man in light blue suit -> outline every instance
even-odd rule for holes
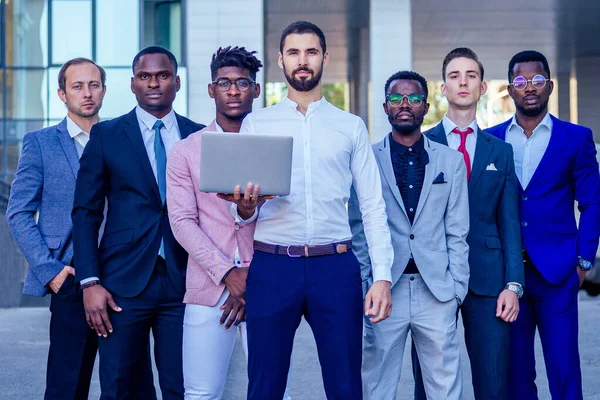
[[[91,377],[98,344],[97,336],[87,325],[81,296],[74,279],[71,214],[76,178],[79,167],[79,159],[88,140],[91,127],[97,122],[105,91],[105,71],[89,59],[77,58],[64,63],[58,75],[59,86],[58,95],[68,108],[67,117],[57,125],[27,133],[23,139],[23,147],[16,174],[12,186],[6,217],[11,232],[29,265],[23,291],[26,295],[41,296],[51,293],[50,347],[48,357],[45,399],[87,399]]]
[[[513,118],[488,130],[493,135],[511,144],[514,151],[515,168],[519,183],[520,217],[525,267],[525,292],[520,304],[521,309],[518,319],[511,325],[511,344],[508,392],[508,399],[537,399],[534,341],[536,328],[539,332],[552,399],[578,400],[583,398],[578,341],[578,290],[587,271],[592,268],[600,234],[600,176],[593,136],[590,129],[557,119],[548,113],[548,100],[553,88],[548,63],[544,55],[535,51],[525,51],[515,55],[508,65],[509,93],[515,102],[516,113]],[[580,212],[579,225],[574,215],[575,201]]]
[[[391,295],[394,306],[392,314],[387,320],[372,325],[365,317],[363,365],[363,395],[366,400],[395,399],[407,336],[410,331],[421,361],[427,398],[457,400],[461,398],[462,390],[456,317],[457,310],[467,294],[469,275],[467,235],[469,231],[469,212],[466,170],[462,155],[446,146],[431,141],[420,132],[423,119],[428,110],[427,95],[427,84],[424,78],[414,72],[401,71],[389,78],[385,86],[386,102],[383,106],[392,127],[392,132],[382,141],[373,146],[379,168],[394,252]],[[356,193],[352,193],[349,203],[349,215],[353,236],[353,249],[360,263],[364,289],[371,285],[369,249],[366,242]]]

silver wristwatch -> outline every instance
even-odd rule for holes
[[[514,282],[509,282],[505,287],[506,290],[513,291],[516,295],[517,293],[518,298],[521,298],[524,292],[523,287],[521,284]]]

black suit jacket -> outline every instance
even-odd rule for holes
[[[515,172],[512,146],[500,140],[478,128],[475,153],[472,170],[468,186],[469,195],[470,231],[467,240],[469,247],[469,260],[470,272],[469,289],[476,294],[487,296],[498,296],[508,282],[516,282],[524,285],[524,272],[518,203],[518,195],[517,180]],[[441,121],[436,127],[424,132],[431,140],[448,146],[445,130]]]
[[[184,295],[185,289],[185,274],[187,262],[187,254],[174,238],[171,230],[166,206],[162,205],[159,191],[143,141],[135,109],[129,113],[108,121],[98,123],[92,128],[90,140],[81,158],[76,185],[72,216],[73,226],[74,261],[77,266],[77,282],[97,275],[104,287],[111,292],[124,297],[134,297],[143,291],[151,277],[158,255],[161,239],[164,238],[164,250],[168,274],[175,288]],[[182,139],[205,127],[176,114],[177,122]],[[108,211],[104,234],[98,248],[98,231],[103,218],[105,197],[108,201]]]

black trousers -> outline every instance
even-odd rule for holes
[[[52,294],[50,308],[51,314],[49,335],[50,343],[47,366],[45,400],[76,400],[87,399],[98,345],[98,338],[94,331],[88,327],[85,316],[82,292],[76,287],[73,276],[69,275],[57,294]]]
[[[147,379],[145,366],[149,347],[149,336],[151,331],[154,338],[154,353],[163,400],[183,399],[184,395],[182,363],[182,350],[184,307],[182,294],[177,291],[169,279],[164,260],[159,257],[156,263],[153,274],[145,289],[137,296],[129,298],[113,295],[115,302],[122,308],[121,312],[108,311],[114,332],[109,334],[107,338],[99,338],[101,400],[120,400],[136,398],[138,387],[143,386]]]

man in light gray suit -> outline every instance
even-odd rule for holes
[[[383,192],[395,255],[392,270],[392,297],[394,309],[389,319],[378,324],[371,324],[365,318],[365,330],[363,364],[363,393],[366,400],[395,399],[406,340],[409,330],[420,358],[427,397],[433,399],[460,399],[462,390],[456,317],[458,308],[467,294],[469,276],[467,235],[469,230],[468,190],[465,164],[460,153],[427,139],[421,132],[421,126],[428,109],[426,79],[412,71],[401,71],[389,78],[385,86],[386,102],[383,106],[392,127],[392,132],[373,147],[381,174]],[[353,237],[353,249],[361,265],[364,289],[371,283],[368,248],[363,231],[362,218],[354,192],[349,200],[349,214]]]

